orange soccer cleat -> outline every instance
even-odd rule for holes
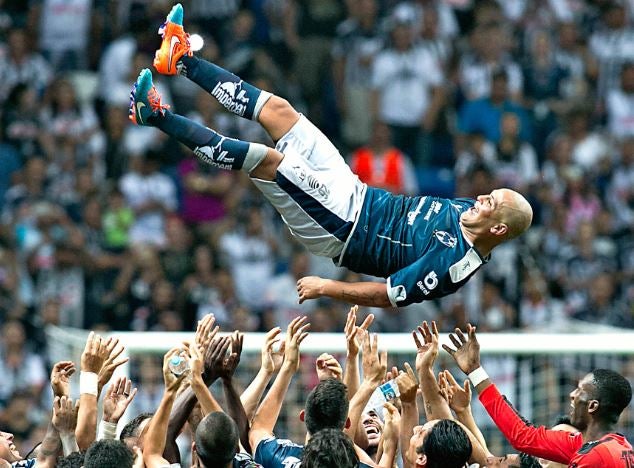
[[[178,2],[172,9],[168,15],[165,23],[160,27],[159,32],[163,38],[161,46],[156,52],[153,64],[155,68],[159,73],[167,75],[174,75],[178,73],[177,62],[185,55],[192,55],[189,39],[189,35],[184,31],[183,24],[183,6]]]

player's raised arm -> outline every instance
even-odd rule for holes
[[[384,283],[370,282],[356,282],[352,283],[322,278],[314,276],[308,276],[300,279],[297,284],[297,288],[300,304],[309,299],[315,299],[321,297],[328,297],[345,302],[358,305],[372,307],[381,307],[383,308],[391,306],[387,291],[387,285]]]

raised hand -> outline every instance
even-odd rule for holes
[[[399,439],[400,433],[400,426],[401,416],[397,408],[390,402],[385,402],[384,407],[385,411],[384,412],[385,419],[382,437],[384,441],[391,441],[395,444],[397,444]]]
[[[300,279],[297,283],[297,288],[299,299],[299,304],[303,303],[306,299],[315,299],[321,297],[322,293],[322,288],[324,283],[324,279],[316,276],[308,276]]]
[[[118,377],[108,388],[103,400],[103,420],[107,422],[117,423],[123,415],[133,400],[137,392],[137,388],[131,388],[132,383],[131,380],[125,377]]]
[[[310,323],[306,323],[307,317],[303,316],[292,320],[287,329],[287,332],[285,340],[285,350],[284,365],[288,366],[295,372],[299,369],[300,354],[299,349],[300,345],[308,335],[308,328],[310,327]]]
[[[415,401],[416,399],[418,388],[418,384],[416,376],[410,365],[406,362],[404,365],[406,372],[405,373],[401,372],[395,379],[399,389],[400,394],[400,398],[403,403],[409,403]]]
[[[216,337],[211,343],[204,357],[204,376],[203,378],[207,384],[212,383],[221,376],[222,370],[222,366],[231,342],[228,337]]]
[[[176,393],[183,381],[188,374],[188,372],[185,372],[177,376],[178,375],[173,374],[169,367],[169,363],[172,358],[177,355],[180,355],[183,351],[181,347],[175,347],[170,350],[165,354],[163,362],[163,374],[165,386],[166,391]]]
[[[456,348],[455,350],[448,346],[443,344],[443,348],[451,355],[460,369],[466,374],[468,374],[480,367],[480,346],[477,340],[476,333],[476,328],[470,324],[467,324],[467,333],[468,339],[460,329],[456,328],[454,333],[448,336]]]
[[[374,333],[371,337],[369,333],[365,332],[363,334],[362,349],[362,359],[363,379],[379,385],[385,376],[387,369],[387,351],[378,352],[378,335]]]
[[[99,373],[104,363],[108,356],[107,346],[107,342],[100,336],[91,331],[89,335],[83,352],[81,356],[81,371],[86,372],[91,372],[97,374]]]
[[[356,325],[357,314],[359,306],[355,304],[350,310],[347,316],[347,320],[344,329],[347,345],[347,350],[348,356],[357,356],[360,348],[360,342],[358,336],[360,330],[367,331],[374,319],[374,314],[369,314],[360,326]]]
[[[469,409],[472,395],[469,380],[465,380],[464,385],[462,386],[458,384],[451,373],[447,370],[439,373],[439,379],[438,381],[441,392],[446,399],[451,409],[457,414],[465,412]]]
[[[264,343],[261,350],[261,366],[263,370],[269,374],[279,371],[283,363],[285,346],[285,341],[282,341],[278,350],[274,352],[274,346],[280,341],[279,336],[282,330],[278,327],[275,327],[268,332]]]
[[[322,353],[316,360],[316,370],[318,377],[319,381],[325,380],[330,378],[334,378],[338,380],[342,380],[343,374],[343,370],[341,366],[335,357],[331,355],[326,353]]]
[[[53,402],[53,412],[52,423],[56,430],[61,434],[74,434],[77,423],[77,417],[79,406],[79,400],[74,405],[71,398],[64,396],[60,397],[56,396]]]
[[[189,356],[188,360],[191,373],[191,378],[201,377],[204,369],[204,360],[201,348],[201,345],[196,342],[189,344],[188,348]]]
[[[226,346],[224,347],[224,351],[217,353],[213,363],[214,374],[223,379],[231,379],[233,376],[240,361],[244,337],[242,333],[235,331],[231,337],[226,337],[224,338]],[[227,357],[226,353],[229,343],[231,346],[231,352]]]
[[[76,370],[74,362],[69,361],[60,361],[54,365],[51,374],[50,379],[53,395],[61,397],[63,396],[70,397],[70,378]]]
[[[419,373],[425,369],[432,369],[436,358],[438,354],[438,342],[439,335],[435,321],[431,321],[431,329],[426,321],[424,321],[421,326],[417,327],[417,330],[413,331],[412,335],[417,348],[416,364],[416,368]],[[423,338],[423,342],[422,344],[418,335],[419,333]]]
[[[204,356],[204,354],[219,330],[219,326],[214,327],[215,323],[215,316],[212,314],[207,314],[203,319],[198,322],[197,328],[195,336],[195,344],[199,347]]]
[[[110,380],[115,370],[120,366],[128,362],[129,358],[128,357],[120,358],[120,356],[125,350],[124,346],[119,344],[119,340],[111,337],[106,342],[106,350],[108,354],[106,359],[100,371],[99,372],[98,387],[100,391]]]

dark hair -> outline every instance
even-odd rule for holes
[[[497,67],[492,71],[491,76],[491,80],[492,82],[498,80],[503,80],[508,83],[508,76],[506,70],[502,67]]]
[[[523,452],[519,454],[520,462],[520,468],[541,468],[541,464],[540,464],[538,459],[535,457]]]
[[[149,412],[145,412],[138,415],[126,424],[123,428],[119,436],[119,440],[124,441],[129,438],[138,438],[140,434],[139,429],[141,423],[145,420],[153,417],[154,413]]]
[[[632,398],[632,389],[627,379],[617,372],[607,369],[596,369],[592,371],[593,377],[593,382],[596,394],[592,396],[599,401],[599,408],[595,416],[600,420],[613,425],[617,422],[621,413],[629,404]]]
[[[468,436],[464,429],[453,420],[443,419],[436,423],[432,428],[427,435],[423,443],[422,448],[427,460],[427,468],[462,468],[467,463],[472,451],[472,445]]]
[[[343,430],[347,419],[349,405],[346,385],[336,379],[332,378],[320,382],[310,393],[306,399],[305,408],[305,423],[309,434],[313,435],[322,429],[331,428]]]
[[[134,456],[131,450],[121,440],[103,439],[93,443],[86,452],[84,462],[84,468],[131,468],[134,462]]]
[[[225,466],[232,460],[238,451],[239,443],[239,433],[237,425],[229,416],[222,412],[214,412],[207,415],[200,423],[197,428],[195,436],[196,452],[201,461],[206,467]]]
[[[574,426],[569,415],[561,414],[563,415],[560,415],[556,418],[554,423],[553,426],[555,426],[563,424],[569,425],[574,427]]]
[[[82,468],[84,464],[85,452],[73,452],[68,455],[64,457],[59,457],[56,462],[55,468]]]
[[[333,428],[327,428],[313,434],[304,448],[301,459],[301,464],[302,468],[328,468],[332,467],[345,468],[355,468],[359,466],[359,459],[356,453],[354,445],[352,441],[342,430]]]

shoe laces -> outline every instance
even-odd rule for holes
[[[162,97],[161,97],[160,93],[156,90],[155,86],[151,86],[153,87],[148,91],[148,100],[153,111],[160,111],[164,116],[164,111],[170,108],[170,106],[161,102]]]

